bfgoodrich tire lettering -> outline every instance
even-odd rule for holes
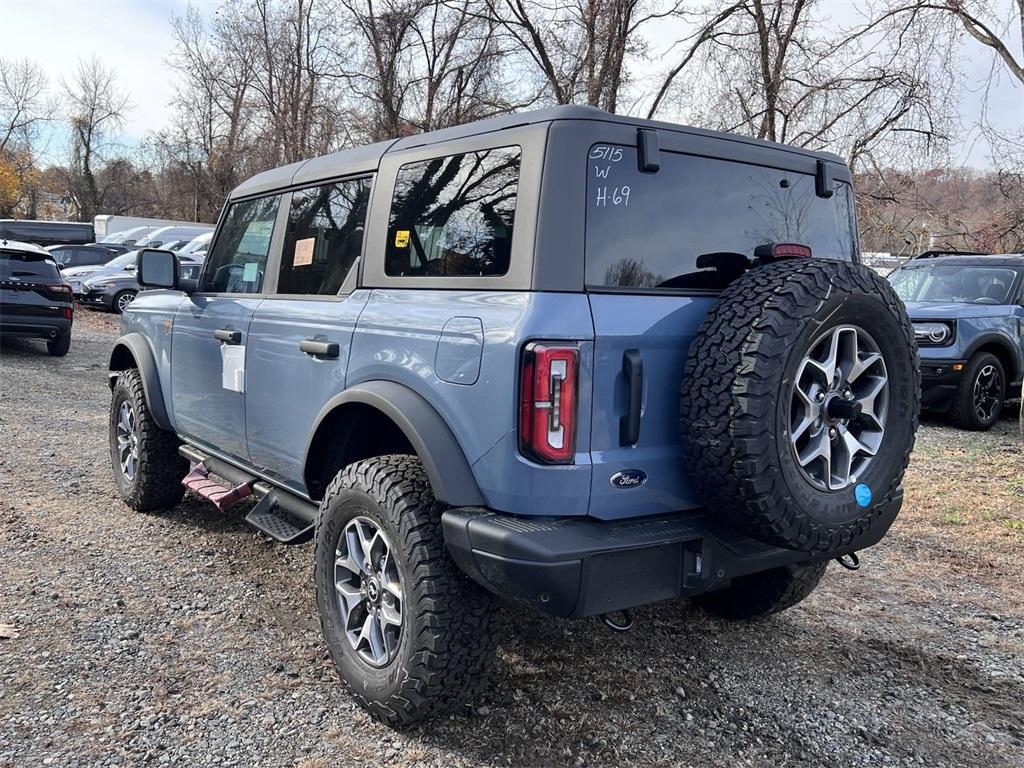
[[[899,497],[903,474],[910,457],[918,421],[920,390],[913,331],[901,302],[884,278],[857,264],[817,259],[795,259],[754,268],[730,285],[709,313],[691,349],[682,384],[681,419],[686,465],[702,502],[765,542],[802,551],[837,551],[859,536]],[[834,329],[846,326],[861,328],[875,341],[884,360],[889,394],[883,436],[877,451],[854,481],[837,490],[827,490],[808,482],[789,438],[792,399],[797,371],[814,343]]]
[[[394,455],[360,461],[343,469],[330,484],[321,503],[315,540],[314,569],[317,605],[326,642],[341,678],[362,706],[376,718],[396,727],[413,723],[460,702],[469,701],[488,673],[494,652],[493,609],[490,596],[460,573],[445,549],[440,522],[441,507],[435,500],[420,460],[412,456]],[[344,629],[335,580],[335,559],[339,538],[348,523],[358,518],[370,520],[385,534],[397,563],[402,590],[402,625],[397,649],[388,663],[378,666],[369,663],[355,650]]]
[[[118,375],[112,394],[109,428],[112,469],[118,490],[126,504],[136,511],[147,512],[171,508],[179,502],[185,492],[181,482],[188,469],[188,462],[178,454],[179,442],[175,435],[158,427],[147,406],[141,376],[137,369],[127,369]],[[134,434],[135,461],[127,473],[123,466],[124,454],[123,443],[126,431]],[[122,423],[130,417],[130,427],[126,430]]]

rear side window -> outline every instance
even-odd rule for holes
[[[262,289],[267,260],[281,196],[267,197],[233,203],[229,208],[203,273],[200,290],[204,292],[229,293],[259,293]]]
[[[26,254],[15,251],[0,251],[0,279],[4,280],[49,281],[61,282],[56,264],[51,259],[44,259],[35,254]]]
[[[831,198],[817,197],[814,176],[762,166],[661,151],[659,172],[640,173],[636,148],[601,144],[592,146],[587,159],[586,280],[588,287],[628,289],[722,289],[747,267],[756,246],[775,242],[800,243],[810,246],[815,257],[852,261],[856,249],[852,192],[848,184],[837,182]]]
[[[456,155],[405,165],[398,172],[389,224],[385,271],[388,276],[430,276],[457,277],[500,276],[506,274],[509,268],[519,174],[521,151],[519,147],[506,147]]]
[[[336,295],[361,252],[370,188],[370,178],[359,178],[301,190],[293,193],[283,250],[277,291],[281,294]]]

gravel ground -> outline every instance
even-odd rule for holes
[[[0,765],[427,765],[923,765],[1024,766],[1024,459],[1013,413],[988,435],[967,435],[933,422],[924,426],[908,479],[908,505],[888,539],[862,556],[866,567],[854,574],[832,566],[821,588],[801,606],[752,627],[723,623],[681,603],[641,609],[633,632],[616,636],[595,621],[561,622],[502,606],[502,643],[493,684],[474,708],[400,734],[370,721],[339,686],[320,639],[312,598],[310,545],[289,548],[273,544],[245,524],[240,513],[224,515],[192,498],[160,517],[132,514],[115,496],[107,462],[105,362],[117,328],[115,318],[82,311],[69,357],[50,359],[39,342],[4,341],[0,349],[0,633],[18,636],[0,640]]]

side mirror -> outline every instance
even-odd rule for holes
[[[137,268],[136,277],[141,286],[150,288],[179,289],[179,265],[177,255],[170,251],[146,248],[141,250],[137,257]]]

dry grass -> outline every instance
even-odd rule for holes
[[[905,481],[906,495],[904,507],[896,528],[905,544],[915,548],[925,564],[940,561],[983,577],[987,574],[1000,579],[1002,588],[1024,597],[1024,579],[1003,577],[1019,573],[1020,564],[1024,558],[1024,444],[1017,435],[1015,412],[1001,421],[990,433],[974,433],[959,431],[938,422],[929,422],[921,431]]]

